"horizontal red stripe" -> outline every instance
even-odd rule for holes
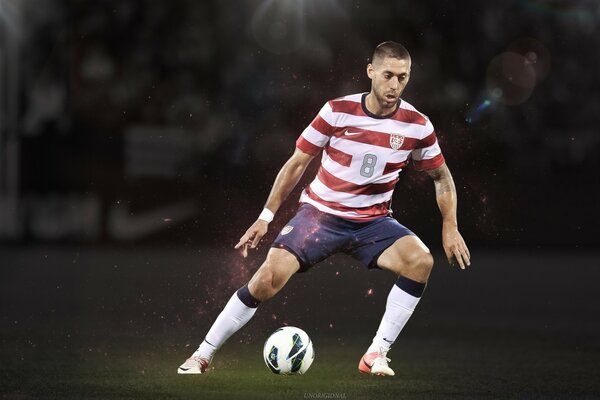
[[[345,113],[357,116],[366,116],[362,108],[361,103],[345,100],[334,100],[329,103],[331,107],[333,112],[338,112]]]
[[[436,143],[437,140],[435,132],[432,132],[431,134],[424,138],[417,141],[414,148],[417,149],[425,148],[430,146]]]
[[[371,195],[385,193],[391,190],[393,190],[398,179],[386,183],[376,184],[358,185],[336,177],[330,173],[321,166],[318,173],[318,178],[324,185],[333,190],[336,191],[348,193],[364,195]]]
[[[365,207],[357,208],[345,206],[339,203],[335,202],[331,202],[323,199],[310,190],[310,186],[305,189],[307,195],[313,200],[327,207],[337,211],[344,212],[353,212],[358,214],[364,216],[359,219],[364,220],[369,218],[373,218],[389,214],[389,206],[391,202],[389,201]]]
[[[337,149],[327,145],[326,150],[327,153],[331,159],[337,162],[337,163],[346,167],[350,167],[352,159],[352,155],[349,154]]]
[[[437,168],[441,166],[445,163],[445,159],[441,153],[436,156],[430,159],[422,160],[413,160],[415,169],[421,171],[425,170],[429,170]]]
[[[405,136],[401,147],[400,150],[413,150],[418,145],[419,139],[414,138]]]
[[[344,127],[342,128],[337,128],[334,133],[334,136],[347,140],[389,148],[391,148],[390,143],[390,134],[374,131],[352,127]]]
[[[331,136],[334,132],[335,128],[332,126],[319,115],[317,115],[311,123],[311,126],[316,130],[322,134],[327,136]]]
[[[407,165],[407,161],[401,161],[403,162],[395,163],[386,163],[383,173],[384,175],[393,172],[397,171],[401,169]]]
[[[400,108],[391,118],[398,121],[422,125],[426,125],[426,119],[419,113],[415,111],[402,108]]]
[[[296,147],[305,153],[314,156],[318,155],[322,148],[313,144],[307,140],[302,136],[301,136],[297,139],[296,143]]]
[[[373,145],[386,148],[391,148],[390,141],[390,134],[376,131],[352,127],[344,127],[340,128],[335,128],[333,135],[336,137],[361,143]],[[411,150],[415,148],[419,142],[419,139],[408,137],[404,137],[402,145],[399,150]]]

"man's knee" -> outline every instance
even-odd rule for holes
[[[264,262],[254,275],[248,284],[249,290],[253,297],[260,301],[264,301],[271,298],[280,291],[291,276],[298,270],[299,266],[295,257],[285,250],[272,249]]]
[[[274,275],[273,271],[267,268],[261,267],[250,281],[248,285],[250,293],[258,300],[262,302],[269,299],[275,295],[278,291],[274,284]]]
[[[429,252],[423,251],[419,251],[411,254],[406,257],[403,270],[403,275],[409,274],[418,280],[423,281],[427,280],[432,270],[434,262],[433,256]]]
[[[428,279],[433,266],[433,258],[429,251],[424,249],[413,249],[388,260],[387,261],[387,268],[397,274],[411,279],[416,281],[425,283]]]

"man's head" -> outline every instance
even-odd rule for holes
[[[378,104],[381,109],[393,111],[400,97],[410,78],[411,60],[410,55],[404,46],[398,43],[391,41],[387,41],[382,43],[376,47],[373,54],[372,61],[367,67],[367,75],[372,81],[372,86],[371,93],[373,93]]]

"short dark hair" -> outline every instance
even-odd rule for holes
[[[390,57],[402,60],[406,59],[410,60],[410,55],[407,49],[402,45],[396,42],[392,41],[387,41],[378,45],[375,49],[372,57],[371,64],[378,58],[382,59],[388,57]]]

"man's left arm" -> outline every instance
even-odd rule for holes
[[[429,176],[435,181],[436,200],[442,216],[443,225],[442,230],[442,237],[443,247],[449,262],[453,266],[456,262],[463,269],[470,264],[470,253],[464,240],[458,230],[457,215],[457,197],[455,185],[451,173],[445,163],[439,167],[426,171]]]

